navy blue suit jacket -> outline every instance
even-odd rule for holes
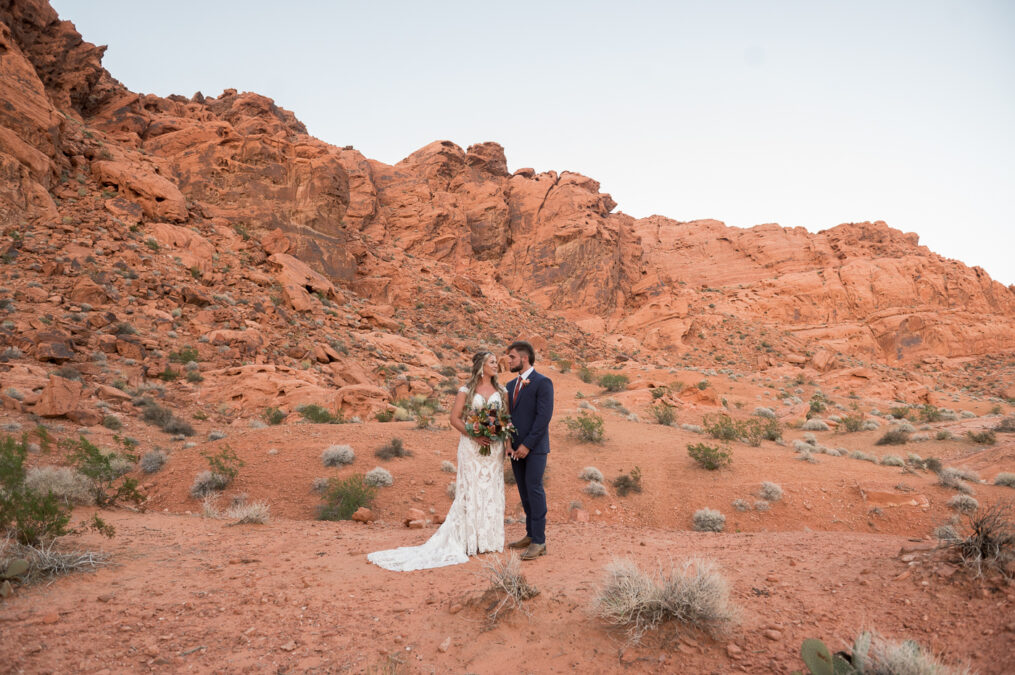
[[[509,409],[513,423],[517,430],[512,439],[513,449],[525,444],[532,454],[545,454],[549,452],[549,439],[548,428],[553,412],[553,387],[551,379],[533,370],[529,378],[529,383],[522,388],[518,396],[518,401],[514,402],[515,388],[519,385],[520,379],[516,378],[507,384],[509,402]]]

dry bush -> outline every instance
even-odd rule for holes
[[[851,657],[853,672],[869,675],[969,675],[970,669],[963,667],[950,667],[942,663],[931,653],[923,649],[917,642],[910,640],[899,642],[891,641],[871,632],[862,632],[854,643]]]
[[[766,481],[761,484],[759,495],[764,500],[773,502],[778,501],[782,498],[783,494],[782,488],[777,484]]]
[[[229,508],[227,512],[228,517],[236,520],[230,525],[251,524],[263,524],[268,522],[270,518],[270,508],[268,504],[262,501],[258,502],[246,503],[244,499],[243,503],[236,504]]]
[[[603,473],[595,467],[590,466],[583,468],[580,474],[580,479],[588,481],[604,482]]]
[[[1000,421],[992,430],[996,432],[1009,433],[1015,433],[1015,416],[1009,416]]]
[[[1015,473],[1001,472],[996,475],[994,481],[994,485],[1010,487],[1015,488]]]
[[[720,512],[706,507],[698,510],[694,513],[692,518],[694,530],[701,532],[720,532],[724,529],[726,520],[725,516]]]
[[[743,512],[746,511],[750,511],[751,507],[750,503],[742,499],[736,499],[731,503],[735,510]]]
[[[942,486],[954,489],[965,494],[972,494],[973,490],[963,479],[964,473],[957,469],[950,467],[945,467],[938,474],[938,484]]]
[[[607,496],[607,491],[605,487],[602,483],[595,481],[589,481],[582,491],[586,494],[595,497]]]
[[[393,483],[393,475],[382,467],[376,467],[368,472],[364,476],[363,481],[367,486],[376,487],[390,487]]]
[[[447,460],[443,460],[441,464],[441,471],[447,473],[456,473],[457,471],[455,464]]]
[[[91,551],[59,551],[57,540],[52,540],[34,545],[19,544],[13,537],[9,536],[0,540],[0,570],[6,569],[13,559],[25,559],[29,565],[28,572],[19,578],[22,584],[28,584],[40,580],[78,571],[88,571],[108,564],[109,554]]]
[[[154,450],[143,455],[140,461],[140,466],[143,472],[147,474],[157,473],[163,466],[167,458],[165,454],[159,450]]]
[[[905,462],[899,457],[895,455],[886,455],[880,459],[880,464],[886,466],[901,467],[905,467]]]
[[[355,453],[352,447],[348,445],[331,445],[324,450],[321,457],[324,467],[333,467],[351,464],[355,459]]]
[[[226,488],[230,482],[230,477],[207,470],[199,473],[195,478],[190,490],[191,497],[199,498],[203,498]]]
[[[1011,568],[1015,560],[1015,524],[1011,521],[1013,509],[1011,502],[998,502],[966,515],[966,532],[960,533],[957,540],[949,543],[949,548],[956,552],[961,563],[977,577],[983,576],[984,567],[994,569],[1009,577],[1015,574],[1015,569]]]
[[[948,507],[960,513],[969,514],[974,512],[978,509],[979,505],[977,500],[969,495],[961,494],[952,497],[947,503]]]
[[[735,621],[737,612],[730,600],[728,586],[712,561],[692,559],[673,565],[667,570],[660,569],[654,579],[641,571],[632,560],[617,560],[606,568],[606,580],[596,599],[596,613],[608,623],[625,628],[632,643],[638,643],[645,634],[670,621],[700,629],[713,636],[723,635]]]
[[[51,493],[66,504],[89,505],[95,502],[92,482],[88,477],[69,467],[45,466],[38,466],[29,469],[25,475],[24,484],[27,489],[41,496]]]
[[[875,445],[901,445],[906,444],[909,440],[909,433],[901,428],[892,428],[879,439],[875,443]]]
[[[402,439],[395,437],[386,444],[377,449],[374,453],[377,458],[384,460],[388,460],[396,457],[401,458],[412,456],[412,452],[405,447]]]
[[[802,430],[809,431],[829,431],[830,429],[829,425],[824,420],[817,418],[810,418],[801,427]]]
[[[515,553],[507,557],[495,557],[484,563],[483,567],[486,571],[491,585],[487,591],[487,596],[493,596],[493,600],[487,609],[487,621],[490,626],[494,625],[504,611],[520,609],[528,615],[528,611],[523,602],[539,594],[539,590],[528,583],[521,571],[521,563],[519,558]]]
[[[218,494],[210,494],[205,496],[202,502],[202,517],[210,519],[219,519],[223,516],[217,504]]]

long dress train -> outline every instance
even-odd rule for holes
[[[458,447],[457,456],[458,462],[455,497],[444,522],[429,540],[420,546],[403,547],[370,553],[367,557],[370,562],[391,571],[408,571],[434,568],[467,562],[469,556],[479,553],[503,551],[504,542],[504,515],[505,507],[502,442],[493,442],[489,456],[479,455],[479,444],[462,434]],[[472,405],[478,407],[484,404],[483,396],[476,393]],[[489,401],[503,405],[498,391],[490,396]]]

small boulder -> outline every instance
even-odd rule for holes
[[[365,507],[360,507],[352,514],[351,519],[357,522],[368,523],[374,521],[376,517],[374,513],[369,509]]]

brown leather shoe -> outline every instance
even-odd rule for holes
[[[545,543],[541,544],[531,543],[526,550],[519,558],[524,561],[534,559],[547,554],[547,547]]]
[[[523,538],[514,542],[509,543],[507,546],[512,549],[527,549],[531,543],[531,537],[525,535]]]

